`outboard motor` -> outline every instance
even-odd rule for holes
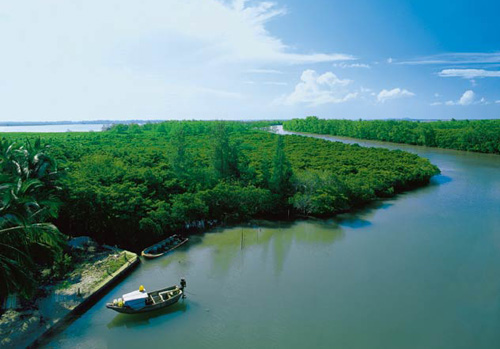
[[[181,288],[180,286],[180,288],[183,292],[182,298],[185,298],[186,296],[184,292],[184,289],[187,285],[186,280],[183,278],[181,278],[180,283]]]

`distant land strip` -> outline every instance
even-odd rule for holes
[[[34,126],[57,125],[64,125],[87,124],[91,125],[94,124],[134,124],[155,123],[159,123],[165,120],[83,120],[81,121],[35,121],[31,122],[27,121],[21,122],[14,121],[10,121],[0,122],[0,126]]]
[[[372,140],[451,149],[487,153],[500,154],[500,119],[476,120],[458,120],[452,119],[448,121],[430,121],[426,122],[403,120],[360,120],[322,119],[312,116],[304,119],[294,119],[283,122],[283,128],[288,131],[322,134]]]
[[[130,120],[89,120],[71,121],[67,120],[57,121],[0,121],[0,126],[35,126],[58,125],[64,125],[87,124],[89,125],[100,124],[112,125],[117,124],[138,124],[157,123],[169,121],[182,121],[184,120],[166,119],[153,119],[149,120],[141,119],[134,119]],[[249,120],[241,120],[236,119],[232,120],[224,120],[227,121],[256,122],[261,121],[274,121],[278,124],[281,124],[283,120],[257,119]],[[221,120],[217,118],[213,118],[211,119],[206,119],[203,121],[216,121]],[[183,121],[189,121],[188,119]],[[192,119],[193,121],[196,119]]]

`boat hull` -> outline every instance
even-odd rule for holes
[[[152,259],[160,257],[168,253],[184,244],[188,241],[188,237],[179,243],[171,247],[171,248],[160,253],[150,253],[150,251],[163,243],[163,241],[159,243],[149,247],[143,250],[141,253],[142,256],[147,259]]]
[[[165,308],[174,304],[177,303],[183,294],[183,290],[181,288],[178,294],[166,300],[159,303],[147,305],[143,308],[139,309],[133,309],[129,307],[125,306],[119,306],[112,303],[106,303],[106,307],[119,313],[128,314],[136,314],[154,311]]]

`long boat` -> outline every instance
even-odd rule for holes
[[[137,314],[161,309],[172,305],[178,302],[179,299],[184,296],[184,290],[186,283],[184,279],[181,279],[181,286],[176,285],[151,292],[147,292],[142,285],[138,291],[134,291],[123,295],[121,298],[115,299],[111,302],[107,303],[106,307],[120,313],[129,314]]]
[[[144,249],[141,253],[142,256],[148,259],[158,258],[162,256],[184,244],[188,241],[188,238],[184,238],[177,235],[173,235],[168,238],[159,242],[158,243]]]

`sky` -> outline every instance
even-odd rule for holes
[[[479,0],[470,1],[460,0],[317,0],[235,1],[213,0],[43,0],[0,2],[0,121],[37,121],[119,119],[285,119],[315,115],[322,118],[375,119],[384,118],[459,119],[500,118],[500,2]]]

